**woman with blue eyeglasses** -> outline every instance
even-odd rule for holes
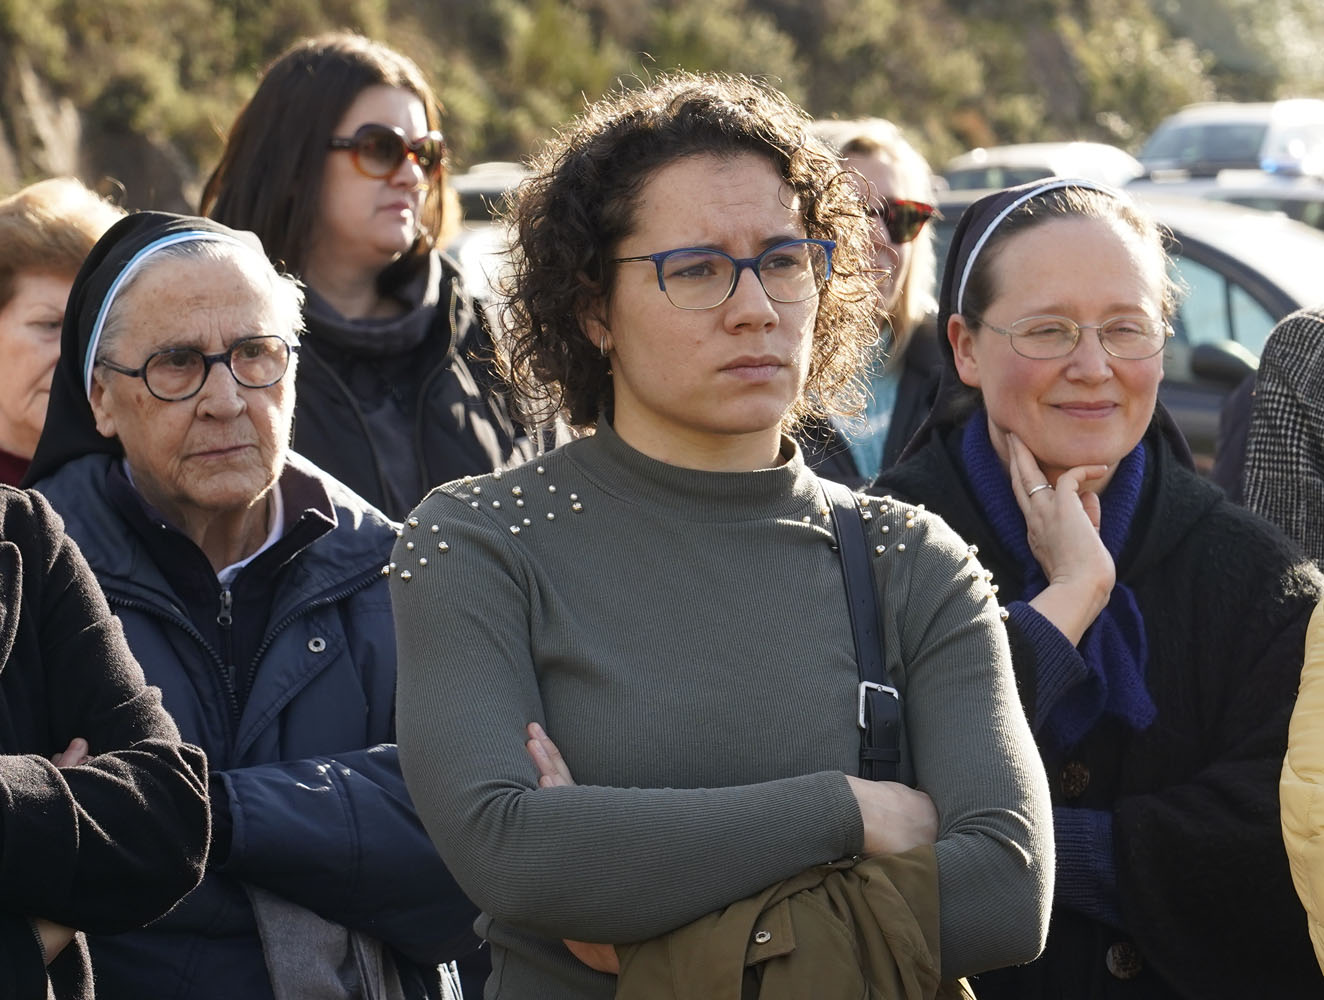
[[[1322,985],[1290,875],[1279,826],[1278,783],[1309,621],[1323,582],[1307,558],[1266,521],[1230,503],[1191,468],[1189,451],[1157,399],[1175,294],[1160,232],[1153,220],[1124,194],[1084,182],[1052,179],[998,192],[973,203],[956,227],[939,300],[949,386],[907,458],[883,476],[877,488],[933,509],[978,548],[1004,599],[1019,690],[1052,786],[1056,873],[1051,931],[1041,959],[977,978],[980,1000],[1317,996]]]
[[[779,93],[747,79],[679,74],[602,100],[553,142],[518,196],[509,375],[532,420],[559,415],[581,436],[515,471],[455,481],[435,490],[408,518],[390,567],[401,667],[397,707],[402,763],[413,799],[450,869],[485,913],[478,925],[493,948],[492,997],[589,998],[636,995],[649,956],[690,954],[689,973],[718,967],[676,940],[727,941],[702,929],[801,878],[839,887],[861,854],[908,886],[895,905],[851,925],[852,939],[891,938],[890,919],[914,932],[907,962],[919,979],[955,976],[1031,959],[1041,947],[1051,864],[1046,788],[1013,687],[999,608],[973,555],[940,521],[913,507],[845,494],[874,582],[862,595],[882,623],[873,640],[900,703],[895,781],[860,778],[859,674],[836,531],[825,491],[788,432],[803,417],[857,407],[856,371],[875,338],[871,238],[864,206],[830,150],[807,135],[808,120]],[[738,930],[722,954],[735,960],[735,980],[776,974],[793,948],[782,927]],[[805,941],[789,967],[874,980],[855,954],[837,961]],[[711,996],[714,984],[674,981],[681,994]]]

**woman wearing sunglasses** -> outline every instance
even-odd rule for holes
[[[1319,995],[1321,983],[1288,867],[1278,817],[1278,784],[1309,619],[1324,582],[1308,559],[1268,522],[1234,505],[1192,470],[1189,450],[1157,399],[1175,294],[1160,229],[1127,195],[1085,182],[1053,179],[991,194],[969,206],[956,229],[939,299],[951,385],[905,456],[876,487],[935,511],[980,551],[1005,601],[1018,686],[1051,782],[1057,873],[1051,929],[1044,955],[1034,963],[977,978],[979,1000],[1074,1000],[1078,998],[1303,997]]]
[[[934,918],[912,961],[936,979],[1030,959],[1039,949],[1051,851],[1044,780],[1010,679],[1004,631],[978,562],[941,522],[909,507],[854,497],[846,514],[861,531],[875,583],[862,591],[883,619],[883,657],[901,697],[900,780],[862,780],[860,772],[859,678],[833,518],[822,485],[787,432],[801,416],[848,409],[859,397],[855,374],[874,340],[871,236],[855,189],[785,96],[749,80],[679,74],[602,100],[551,144],[519,195],[510,364],[516,390],[533,412],[561,415],[582,436],[516,471],[458,480],[434,491],[407,521],[390,566],[401,662],[397,709],[402,762],[413,800],[454,875],[487,914],[478,924],[493,947],[491,998],[612,998],[618,944],[656,937],[812,868],[863,853],[921,869],[906,901]],[[808,948],[799,957],[827,976],[858,971],[854,957],[836,963]],[[725,951],[743,965],[743,937]],[[483,595],[482,602],[454,600],[459,589]]]
[[[352,34],[331,34],[298,42],[268,68],[250,102],[238,116],[219,164],[203,191],[202,212],[232,227],[256,232],[272,261],[303,280],[307,288],[307,330],[298,377],[294,447],[393,517],[403,517],[431,486],[457,476],[500,468],[518,452],[516,432],[501,401],[491,396],[485,358],[491,341],[450,260],[438,252],[444,219],[445,146],[439,128],[439,104],[415,63],[386,46]]]
[[[879,473],[893,465],[912,434],[922,424],[934,400],[941,371],[941,357],[934,322],[935,253],[932,227],[925,225],[934,214],[934,181],[929,165],[894,124],[881,118],[853,121],[816,123],[816,132],[839,151],[843,164],[859,189],[872,224],[880,298],[878,320],[881,336],[865,374],[868,392],[863,413],[853,418],[811,422],[800,436],[809,463],[822,476],[856,487],[871,482]]]

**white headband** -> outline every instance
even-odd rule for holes
[[[1077,178],[1053,178],[1021,195],[1005,207],[984,230],[967,258],[957,290],[954,313],[963,314],[963,302],[964,292],[975,261],[987,241],[1000,225],[1014,210],[1028,201],[1050,191],[1069,187],[1096,190],[1123,201],[1129,200],[1117,189],[1091,181]]]
[[[187,242],[221,242],[253,250],[251,245],[224,233],[206,230],[196,230],[172,233],[145,246],[133,256],[111,285],[101,305],[92,330],[84,361],[85,394],[90,398],[96,354],[110,307],[121,290],[134,273],[139,270],[151,255],[168,247]]]

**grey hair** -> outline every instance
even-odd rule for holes
[[[247,262],[266,278],[270,292],[270,302],[277,332],[295,346],[306,327],[304,313],[305,295],[303,285],[298,279],[277,270],[262,252],[238,242],[194,239],[160,248],[134,270],[117,292],[107,312],[95,354],[95,361],[103,360],[125,329],[124,304],[129,293],[144,274],[169,261],[188,261]],[[291,373],[297,361],[297,355],[292,354],[290,361]]]

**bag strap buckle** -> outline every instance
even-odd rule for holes
[[[857,724],[859,729],[866,731],[869,727],[866,715],[866,707],[870,691],[888,694],[899,703],[900,696],[896,688],[886,685],[869,681],[860,681],[857,688]]]

